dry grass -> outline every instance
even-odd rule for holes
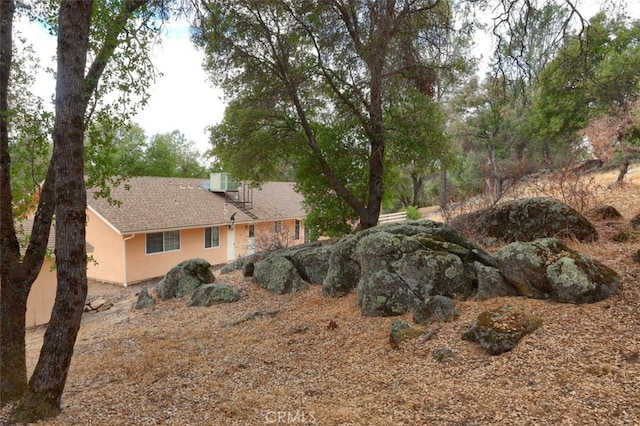
[[[503,298],[483,302],[469,301],[461,303],[461,318],[445,325],[426,343],[417,339],[394,351],[387,340],[392,318],[362,317],[352,295],[338,299],[324,298],[318,285],[294,295],[273,295],[235,274],[217,277],[217,281],[230,283],[244,294],[238,303],[200,308],[186,307],[187,299],[165,302],[146,310],[134,310],[135,289],[119,290],[92,286],[92,293],[121,298],[109,312],[85,314],[62,403],[64,412],[46,425],[155,425],[226,425],[295,424],[344,425],[476,425],[637,424],[640,414],[640,267],[628,258],[637,244],[602,241],[595,244],[571,244],[617,270],[624,277],[621,291],[609,300],[591,305],[572,305],[520,298]],[[488,356],[476,344],[461,340],[461,336],[481,311],[510,302],[544,319],[542,327],[524,338],[513,351],[497,356]],[[618,208],[627,220],[638,212],[640,204],[637,188],[629,185],[604,194],[604,201]],[[39,328],[28,331],[29,366],[33,368],[44,329]],[[262,316],[227,328],[222,325],[252,312],[278,310],[274,317]],[[447,347],[458,353],[454,360],[436,362],[433,351]],[[327,328],[335,320],[336,329]],[[427,332],[436,326],[423,327]]]

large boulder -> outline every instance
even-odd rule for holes
[[[305,289],[309,286],[302,278],[293,263],[287,258],[283,256],[268,256],[255,265],[254,274],[254,278],[258,283],[262,287],[273,293],[280,294],[297,292]]]
[[[477,283],[474,262],[495,264],[495,260],[486,252],[463,238],[454,230],[446,225],[429,221],[413,221],[403,224],[385,225],[376,227],[363,232],[350,240],[355,247],[354,253],[348,257],[349,261],[355,260],[360,271],[356,292],[356,299],[364,315],[377,316],[400,315],[422,305],[433,296],[439,295],[457,299],[466,299],[474,293]],[[337,265],[331,265],[335,270]]]
[[[332,248],[330,243],[310,243],[303,245],[281,249],[267,253],[254,267],[253,276],[260,285],[270,291],[277,293],[295,292],[307,288],[309,283],[314,284],[321,284],[325,278],[329,267],[329,260]]]
[[[588,242],[596,241],[598,237],[595,227],[582,215],[572,208],[554,199],[548,198],[532,198],[506,202],[474,213],[458,216],[452,222],[452,226],[458,229],[470,229],[478,238],[495,238],[504,242],[525,241],[532,241],[536,239],[550,237],[569,237]]]
[[[293,250],[289,257],[291,261],[297,268],[302,278],[307,282],[313,284],[322,284],[327,274],[329,266],[329,260],[333,247],[332,243],[321,243],[317,242],[303,245],[298,249]]]
[[[522,309],[509,305],[503,305],[498,308],[482,312],[468,331],[464,333],[463,339],[478,343],[488,353],[492,355],[497,355],[512,350],[523,337],[539,328],[543,321],[539,317],[525,313]]]
[[[412,255],[414,249],[452,254],[464,263],[466,269],[473,275],[473,267],[468,267],[474,260],[486,265],[495,266],[495,261],[492,256],[479,246],[460,235],[458,231],[445,224],[428,220],[413,220],[405,222],[381,225],[346,236],[334,244],[329,261],[329,268],[323,284],[323,294],[332,297],[344,296],[353,290],[357,285],[371,287],[371,283],[363,284],[361,275],[373,274],[384,265],[389,265],[389,262],[399,262],[397,266],[402,268],[403,256],[421,257],[420,253]],[[385,233],[382,239],[395,238],[395,241],[384,242],[380,248],[373,247],[377,242],[374,234]],[[406,269],[412,269],[409,260],[404,258]],[[369,257],[368,250],[371,256],[383,255],[384,259],[380,263],[378,257]],[[396,251],[398,245],[410,244],[401,248],[401,253]],[[467,294],[466,284],[462,283],[463,293]],[[424,276],[428,276],[431,271],[420,272]],[[358,256],[356,252],[358,247],[361,247]]]
[[[507,281],[517,289],[520,295],[535,298],[549,298],[560,302],[571,303],[593,303],[604,299],[614,294],[619,287],[620,277],[616,272],[594,259],[570,249],[557,239],[547,238],[527,243],[523,242],[511,243],[495,253],[500,269]]]
[[[241,297],[238,291],[226,284],[216,283],[209,284],[205,284],[200,286],[194,291],[188,304],[188,306],[210,306],[215,303],[230,303],[238,301]]]
[[[518,296],[519,294],[517,289],[505,279],[504,275],[496,268],[484,265],[479,262],[474,262],[478,284],[477,287],[476,300],[487,300],[493,298],[509,296]]]
[[[210,269],[211,265],[206,260],[198,258],[186,260],[172,268],[156,286],[156,292],[163,301],[174,298],[179,298],[191,293],[200,285],[214,282],[214,276]]]
[[[354,255],[356,246],[360,238],[360,233],[348,235],[341,239],[333,245],[333,249],[330,255],[327,273],[322,283],[323,291],[324,295],[330,297],[341,297],[351,292],[356,286],[360,277],[360,266],[353,256]]]

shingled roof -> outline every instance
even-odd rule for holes
[[[302,204],[303,197],[294,190],[294,182],[270,182],[252,190],[252,208],[243,210],[228,201],[224,193],[211,192],[203,187],[207,179],[151,177],[132,177],[125,184],[112,188],[111,197],[121,202],[120,207],[111,205],[104,199],[95,199],[92,191],[89,191],[87,202],[89,207],[103,218],[121,234],[214,226],[228,224],[231,216],[235,213],[235,223],[247,223],[298,218],[303,218],[305,214]]]

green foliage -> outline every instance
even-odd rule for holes
[[[576,35],[569,37],[560,53],[543,71],[537,88],[533,107],[536,133],[550,144],[577,144],[580,140],[580,132],[592,118],[617,108],[623,108],[638,97],[640,75],[637,71],[640,66],[640,21],[628,22],[622,17],[607,18],[605,14],[601,13],[592,18],[589,26],[581,38]]]
[[[32,46],[28,45],[25,40],[18,38],[14,44],[9,93],[10,115],[9,151],[11,158],[11,165],[12,195],[15,217],[21,217],[34,208],[34,204],[38,200],[32,196],[34,191],[44,180],[52,149],[49,137],[52,129],[52,115],[44,107],[44,101],[31,92],[35,79],[36,73],[42,72],[39,62],[34,53]]]
[[[444,160],[441,122],[422,122],[415,132],[409,126],[416,116],[403,116],[409,113],[436,120],[436,110],[418,111],[427,102],[417,96],[413,111],[404,110],[400,96],[414,96],[411,91],[423,93],[422,98],[433,97],[441,84],[451,81],[467,66],[460,49],[448,51],[445,40],[452,33],[455,2],[440,1],[436,5],[424,0],[378,8],[361,3],[295,1],[283,0],[258,2],[243,0],[231,3],[218,0],[208,2],[208,13],[193,38],[206,49],[206,66],[215,82],[221,86],[230,101],[224,122],[212,129],[212,153],[234,177],[259,182],[294,173],[301,192],[305,195],[311,224],[332,235],[350,230],[355,217],[364,228],[376,225],[388,178],[387,167],[397,161],[406,161],[420,143],[422,169]],[[386,129],[387,125],[396,126],[394,135]]]
[[[407,214],[407,219],[412,220],[417,220],[421,218],[422,216],[417,206],[407,206],[406,210]]]

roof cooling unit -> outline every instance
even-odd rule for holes
[[[231,179],[227,173],[210,173],[210,191],[215,192],[230,192],[228,191],[237,192],[238,190],[238,182]]]

